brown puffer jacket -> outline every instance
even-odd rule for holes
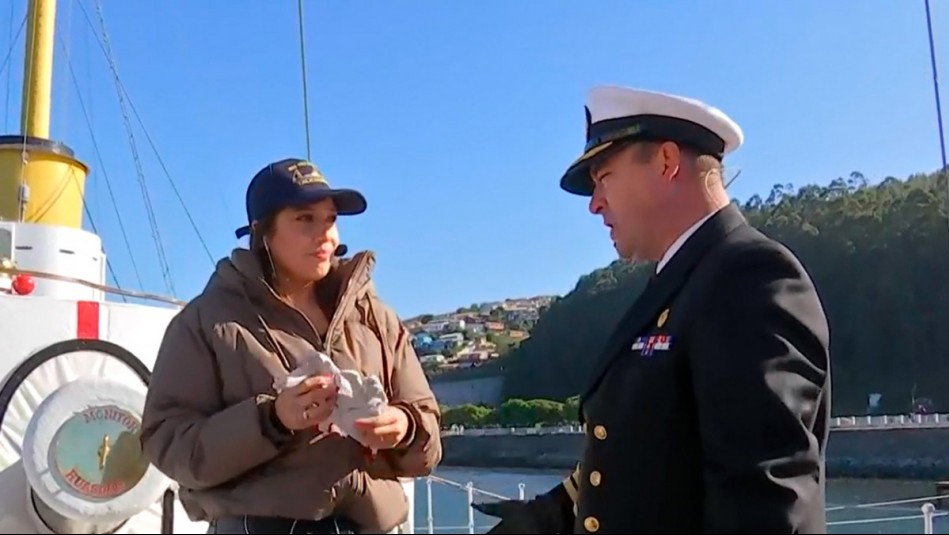
[[[368,250],[336,263],[327,281],[338,287],[338,308],[330,323],[325,345],[303,314],[281,301],[264,281],[257,258],[247,249],[235,249],[230,258],[221,260],[203,293],[187,305],[169,324],[160,348],[145,404],[142,443],[148,459],[181,486],[181,499],[192,520],[211,520],[226,515],[255,515],[317,520],[332,514],[343,514],[370,532],[387,532],[407,519],[407,503],[397,478],[427,476],[441,459],[438,407],[410,341],[410,335],[394,312],[379,300],[371,279],[374,257]],[[298,359],[314,348],[323,350],[339,367],[382,377],[390,396],[390,403],[405,408],[412,416],[411,435],[402,447],[384,451],[371,460],[358,442],[334,435],[318,440],[314,432],[298,432],[291,438],[278,434],[270,422],[270,405],[274,402],[273,377],[294,368]]]

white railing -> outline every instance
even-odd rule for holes
[[[830,422],[830,430],[837,431],[915,429],[949,428],[949,414],[908,414],[906,415],[852,416],[833,417]],[[575,424],[571,425],[540,425],[529,427],[502,427],[498,426],[475,428],[460,426],[451,426],[442,431],[442,436],[454,436],[458,435],[471,436],[531,435],[568,434],[581,434],[585,432],[584,426]]]
[[[491,526],[475,526],[475,510],[472,506],[475,496],[479,495],[498,500],[509,500],[509,497],[477,488],[470,481],[464,484],[436,476],[428,476],[426,480],[426,492],[427,514],[426,519],[428,534],[460,531],[466,531],[472,534],[476,533],[476,529],[490,529]],[[462,526],[438,526],[434,525],[435,520],[433,502],[433,483],[439,484],[465,491],[467,496],[467,524]],[[526,487],[524,483],[518,483],[518,499],[522,500],[526,499],[525,491]]]
[[[532,427],[496,427],[470,428],[462,426],[453,426],[443,429],[441,433],[442,436],[453,436],[457,435],[472,436],[527,435],[571,434],[584,434],[584,426],[576,425],[544,426],[539,425]]]
[[[840,431],[851,430],[862,430],[916,428],[949,428],[949,414],[937,414],[910,414],[892,415],[836,417],[831,419],[831,429]]]
[[[479,530],[489,530],[491,525],[478,526],[475,522],[475,511],[472,506],[475,496],[479,495],[496,500],[508,500],[513,498],[492,492],[476,488],[472,482],[462,483],[432,475],[426,478],[427,530],[428,534],[441,533],[464,532],[474,534]],[[828,527],[862,525],[917,521],[922,520],[922,534],[934,534],[934,519],[949,516],[949,511],[937,511],[934,503],[949,503],[949,495],[934,495],[923,497],[827,508],[828,513],[843,511],[890,508],[895,506],[921,503],[920,514],[910,514],[872,517],[868,518],[828,521]],[[467,502],[467,523],[463,525],[436,525],[433,504],[433,484],[439,484],[466,492]],[[524,483],[518,483],[518,499],[526,500],[526,487]]]

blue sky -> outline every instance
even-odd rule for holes
[[[334,185],[361,188],[370,202],[366,215],[340,220],[341,235],[351,248],[376,250],[378,291],[404,316],[508,297],[570,291],[580,275],[608,263],[616,256],[601,222],[586,212],[586,200],[561,192],[556,185],[566,165],[579,154],[583,142],[585,93],[592,84],[620,84],[688,95],[718,105],[743,126],[747,143],[725,163],[742,173],[731,193],[742,200],[777,183],[824,183],[857,169],[873,180],[939,168],[939,151],[923,0],[865,0],[780,2],[656,0],[443,2],[415,0],[372,2],[307,1],[305,14],[313,158]],[[295,1],[115,2],[104,2],[104,16],[119,74],[215,258],[240,245],[232,230],[244,222],[244,190],[251,176],[268,161],[305,154],[299,48]],[[95,133],[147,291],[166,292],[115,91],[106,62],[76,1],[61,0],[58,21]],[[61,47],[56,50],[52,136],[69,144],[91,168],[86,198],[121,284],[138,287]],[[134,117],[136,142],[179,299],[191,298],[203,288],[212,267]],[[18,132],[22,36],[0,80],[0,91],[12,90],[3,118],[7,132]],[[932,0],[938,66],[945,81],[949,75],[949,1]],[[19,26],[26,2],[0,7],[0,43]],[[949,122],[949,100],[943,83],[944,121]],[[93,0],[81,0],[95,23]]]

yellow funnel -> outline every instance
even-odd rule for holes
[[[81,228],[82,224],[84,188],[89,168],[74,157],[73,151],[64,144],[49,140],[17,135],[0,136],[0,219]],[[25,185],[26,203],[21,207],[21,184]]]

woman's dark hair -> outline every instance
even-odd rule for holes
[[[261,218],[252,229],[250,239],[250,249],[259,263],[265,282],[276,292],[276,277],[275,266],[265,241],[266,237],[272,234],[275,225],[277,213],[273,213]],[[332,318],[335,311],[341,287],[341,281],[333,275],[334,267],[328,276],[314,285],[315,296],[318,304],[328,318]]]
[[[265,281],[271,288],[275,288],[275,275],[274,266],[264,239],[272,233],[276,218],[276,214],[269,214],[256,222],[256,225],[252,226],[250,238],[250,249],[255,256],[261,268]]]

